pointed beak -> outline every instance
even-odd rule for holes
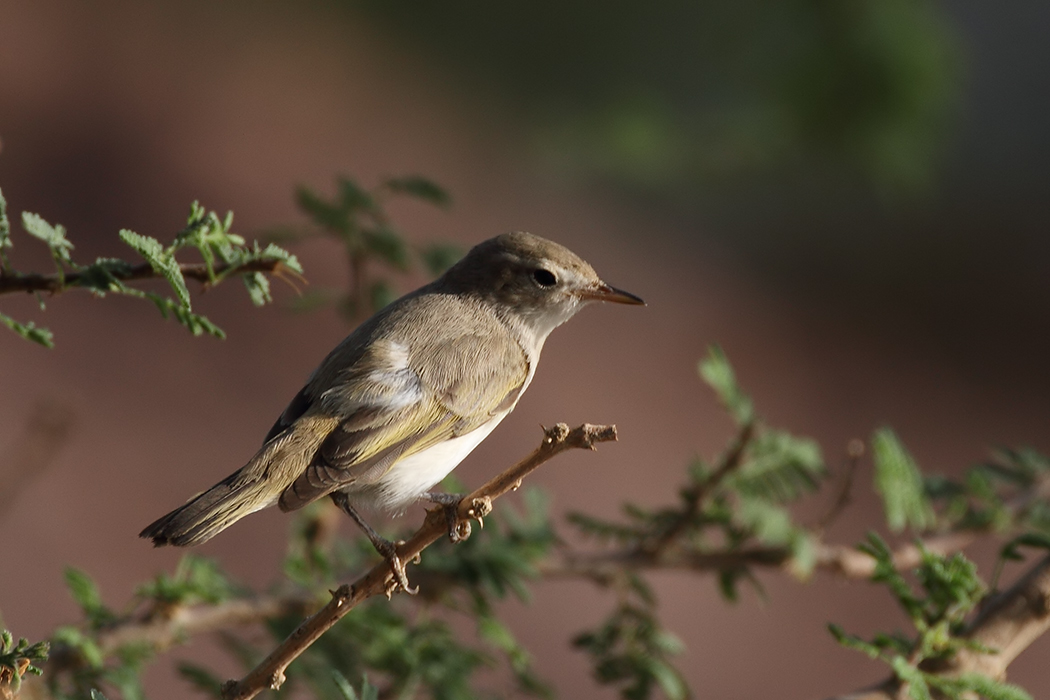
[[[579,293],[580,298],[586,300],[591,300],[634,305],[645,305],[645,302],[639,297],[628,292],[613,287],[604,283],[601,283],[592,288],[584,290]]]

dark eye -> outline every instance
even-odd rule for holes
[[[550,287],[556,284],[556,278],[553,273],[545,269],[540,268],[533,272],[533,278],[541,287]]]

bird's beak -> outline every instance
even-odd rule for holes
[[[581,299],[635,305],[645,305],[645,302],[639,297],[628,292],[613,287],[604,283],[600,283],[594,287],[581,291],[579,295]]]

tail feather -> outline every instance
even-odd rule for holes
[[[173,545],[178,546],[189,546],[199,544],[206,541],[239,519],[269,504],[264,499],[252,498],[253,492],[259,492],[258,483],[237,483],[242,472],[237,472],[205,492],[147,526],[138,536],[152,540],[155,546]]]
[[[140,533],[140,537],[152,540],[155,546],[191,546],[207,541],[238,520],[256,511],[276,503],[280,495],[306,468],[321,442],[339,421],[336,417],[308,416],[298,420],[286,433],[267,442],[263,447],[244,467],[203,493],[149,525]]]

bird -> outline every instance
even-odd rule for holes
[[[481,241],[439,278],[389,304],[355,329],[327,355],[270,429],[257,453],[232,475],[145,527],[139,535],[158,545],[190,546],[203,543],[247,515],[274,505],[288,513],[327,496],[357,523],[390,566],[398,586],[412,592],[394,544],[376,533],[359,514],[364,509],[398,513],[423,497],[448,507],[456,502],[455,495],[430,492],[513,410],[532,380],[547,336],[592,301],[645,305],[641,298],[606,284],[588,263],[564,246],[521,230]]]

